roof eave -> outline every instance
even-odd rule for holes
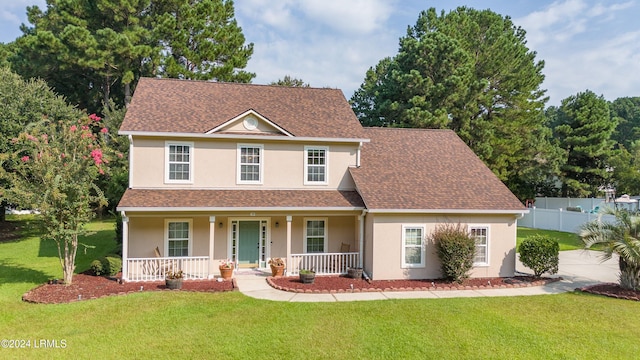
[[[505,215],[510,214],[517,215],[521,215],[529,213],[529,209],[455,209],[369,209],[368,213],[377,213],[384,214],[382,213],[395,214],[412,214],[416,213],[423,214],[486,214]]]
[[[260,211],[346,211],[360,211],[364,210],[364,207],[152,207],[118,206],[116,211],[128,211],[132,212],[136,211],[155,212],[169,212],[174,211],[178,212],[189,211],[215,211],[240,212],[253,211],[251,212]]]
[[[164,132],[131,131],[124,130],[126,131],[119,130],[118,135],[142,136],[149,137],[161,137],[165,138],[169,137],[178,138],[192,138],[215,139],[244,139],[268,141],[274,140],[281,141],[289,141],[300,142],[304,141],[327,142],[356,143],[364,142],[368,143],[371,139],[361,138],[338,138],[316,137],[300,137],[278,136],[272,136],[266,137],[262,135],[248,135],[220,134],[190,133]]]

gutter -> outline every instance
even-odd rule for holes
[[[358,267],[363,269],[364,241],[364,223],[367,212],[367,209],[363,209],[361,215],[358,217],[360,217],[360,221],[359,242],[359,252],[360,252],[359,256]]]
[[[479,209],[371,209],[367,211],[371,213],[402,214],[486,214],[514,214],[523,215],[529,213],[529,209],[515,210],[501,210]]]
[[[268,136],[260,135],[253,135],[217,134],[195,133],[161,132],[155,132],[120,130],[117,134],[122,135],[148,137],[161,137],[166,139],[175,138],[187,138],[210,139],[248,139],[264,141],[282,141],[305,142],[323,142],[346,143],[366,143],[370,142],[370,139],[362,138],[333,138],[311,137]]]

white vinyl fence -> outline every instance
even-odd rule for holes
[[[614,216],[598,214],[567,211],[560,209],[552,209],[530,208],[530,212],[524,215],[523,218],[518,220],[518,226],[549,230],[554,230],[566,232],[578,233],[581,225],[587,222],[598,219],[604,222],[615,222]]]
[[[593,209],[597,207],[603,207],[605,199],[603,198],[572,198],[550,197],[536,197],[535,202],[535,207],[539,209],[565,209],[568,207],[580,207],[584,210],[588,212]]]

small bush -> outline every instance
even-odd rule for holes
[[[469,273],[473,266],[473,261],[475,253],[475,241],[470,235],[465,227],[461,225],[446,224],[437,226],[434,232],[430,235],[430,239],[436,244],[437,249],[437,253],[441,262],[443,276],[448,280],[454,281],[460,283],[465,279],[469,277]]]
[[[122,260],[120,256],[115,254],[109,254],[102,258],[93,261],[90,265],[90,268],[93,274],[97,276],[115,276],[121,270],[122,266]]]
[[[90,269],[93,274],[97,276],[101,276],[105,274],[105,273],[102,262],[101,260],[93,260],[90,265]]]
[[[120,256],[115,254],[109,254],[104,258],[103,267],[106,267],[105,271],[109,276],[113,276],[117,275],[120,271],[122,267],[122,260]]]
[[[543,273],[548,272],[549,274],[553,274],[557,273],[558,269],[559,245],[557,241],[545,235],[533,235],[523,240],[519,247],[520,261],[527,267],[533,270],[536,277],[540,277]]]

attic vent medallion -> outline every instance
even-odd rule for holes
[[[255,117],[249,116],[248,116],[244,119],[243,124],[245,128],[246,129],[251,131],[256,129],[258,125],[258,121]]]

